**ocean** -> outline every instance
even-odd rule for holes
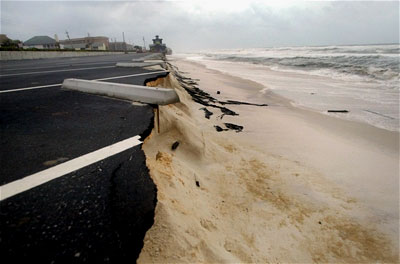
[[[270,90],[291,100],[295,106],[308,108],[337,117],[370,124],[377,127],[393,131],[399,131],[400,51],[400,45],[355,45],[351,46],[292,47],[266,48],[236,49],[212,50],[198,52],[184,55],[189,59],[199,62],[210,68],[233,75],[258,82],[264,85],[265,89],[260,90],[260,95]],[[328,110],[347,110],[349,113],[328,113]]]

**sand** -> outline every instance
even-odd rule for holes
[[[213,114],[208,120],[205,116],[202,105],[194,102],[172,73],[166,78],[149,84],[176,89],[181,103],[160,107],[160,134],[155,128],[143,145],[150,174],[158,189],[154,224],[146,234],[143,248],[137,263],[205,262],[209,263],[268,262],[399,262],[399,149],[399,134],[359,123],[342,120],[305,109],[293,107],[289,101],[270,92],[260,93],[264,85],[213,71],[193,62],[172,58],[170,62],[186,76],[196,80],[199,88],[219,100],[233,100],[268,104],[268,106],[224,105],[240,115],[236,116],[223,115],[218,108],[207,107]],[[243,131],[238,133],[233,130],[216,132],[215,125],[225,128],[225,122],[244,126]],[[180,143],[174,151],[171,146],[176,142]]]

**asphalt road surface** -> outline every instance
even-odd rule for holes
[[[0,197],[0,255],[2,260],[48,263],[119,263],[134,262],[139,255],[145,233],[152,226],[156,199],[156,190],[145,165],[145,157],[137,138],[147,136],[153,125],[153,108],[147,105],[135,105],[126,101],[61,89],[61,84],[65,78],[76,78],[143,85],[147,80],[164,76],[168,73],[140,68],[115,68],[115,62],[128,62],[142,54],[124,54],[118,55],[15,61],[1,62],[0,75],[0,176],[0,187],[34,185],[34,188],[24,188],[7,198]],[[56,169],[61,176],[42,184],[33,185],[45,172],[52,174]],[[74,168],[75,164],[99,154],[104,155],[94,163]],[[119,149],[116,153],[112,154],[110,149]],[[73,170],[62,171],[63,166]],[[127,141],[134,143],[127,147]]]

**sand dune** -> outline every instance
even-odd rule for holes
[[[258,262],[398,262],[398,177],[396,187],[389,188],[385,183],[374,188],[387,188],[385,193],[377,193],[374,200],[360,194],[364,190],[373,190],[373,182],[363,182],[353,187],[362,189],[353,193],[348,190],[366,169],[357,167],[358,162],[369,162],[374,159],[384,163],[376,167],[387,166],[380,179],[395,184],[398,173],[398,151],[392,145],[398,143],[398,135],[348,122],[291,107],[287,100],[268,93],[260,97],[254,95],[262,86],[258,84],[209,70],[201,66],[183,61],[172,61],[174,65],[198,82],[198,87],[220,101],[235,100],[257,103],[268,103],[269,106],[235,105],[224,105],[240,116],[223,115],[220,108],[206,107],[212,114],[209,119],[205,118],[204,106],[193,101],[186,89],[196,86],[196,82],[185,78],[186,84],[178,81],[176,73],[171,73],[168,78],[149,84],[173,88],[179,95],[181,103],[160,107],[160,134],[154,129],[143,145],[151,175],[158,189],[154,226],[147,232],[138,263],[205,262],[219,263]],[[360,129],[367,134],[386,136],[386,141],[375,141],[367,145],[362,136],[354,140],[345,137]],[[244,126],[243,132],[238,133],[233,130],[217,132],[215,126],[225,127],[226,122]],[[339,157],[348,151],[362,156],[357,158],[351,155]],[[329,124],[336,129],[323,129],[319,124]],[[171,146],[176,142],[180,143],[174,151]],[[375,166],[366,164],[368,170],[374,170]],[[332,151],[321,158],[321,154],[328,150]],[[368,173],[366,181],[374,180]],[[350,158],[354,158],[354,162],[345,162]],[[376,211],[382,205],[382,211]]]

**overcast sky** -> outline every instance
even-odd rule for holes
[[[199,1],[195,0],[181,1],[18,1],[1,1],[1,33],[13,39],[27,40],[35,35],[47,35],[51,37],[57,34],[60,39],[65,39],[67,29],[71,38],[101,35],[122,41],[122,32],[125,32],[126,42],[143,45],[142,37],[144,36],[147,45],[156,34],[163,38],[165,43],[175,51],[187,51],[211,49],[282,46],[390,43],[399,43],[399,1],[287,1],[283,0],[269,1],[255,1],[215,0]]]

